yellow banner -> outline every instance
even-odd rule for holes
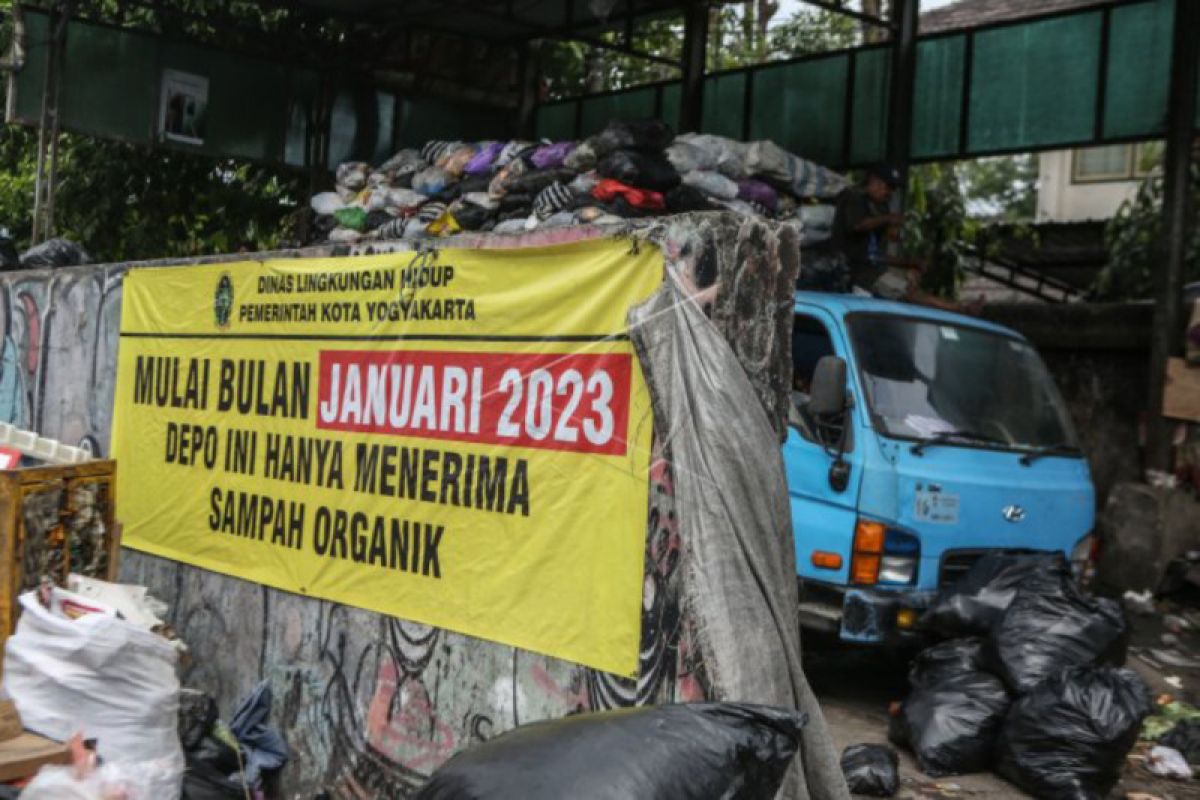
[[[278,588],[382,612],[622,674],[636,674],[638,654],[652,418],[649,395],[626,330],[626,313],[656,291],[664,266],[659,250],[615,240],[543,248],[433,251],[338,259],[285,260],[132,271],[125,277],[113,440],[118,469],[118,506],[126,546]]]

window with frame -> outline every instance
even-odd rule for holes
[[[1133,175],[1133,147],[1129,145],[1113,145],[1073,150],[1072,182],[1080,183],[1130,180]]]
[[[1163,143],[1158,140],[1134,144],[1123,144],[1077,149],[1072,152],[1072,183],[1083,183],[1123,181],[1139,179],[1147,176],[1161,165],[1163,153]]]

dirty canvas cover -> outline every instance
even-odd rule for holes
[[[131,271],[125,278],[113,443],[119,465],[118,508],[129,547],[278,588],[391,614],[626,675],[636,673],[652,415],[648,392],[628,335],[626,314],[662,283],[662,254],[653,247],[615,240],[532,249],[423,251],[344,259],[298,259]]]

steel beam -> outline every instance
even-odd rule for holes
[[[520,48],[520,104],[518,110],[517,129],[516,133],[518,137],[530,140],[535,138],[536,118],[536,110],[539,97],[540,70],[538,61],[539,41],[525,41]]]
[[[872,15],[844,7],[832,0],[801,0],[804,4],[809,5],[854,19],[862,22],[896,32],[896,23]]]
[[[1162,414],[1167,360],[1183,348],[1182,295],[1186,250],[1190,226],[1195,223],[1191,200],[1190,169],[1195,130],[1198,62],[1200,58],[1200,4],[1195,0],[1176,0],[1172,50],[1168,124],[1164,163],[1164,189],[1162,247],[1163,258],[1162,269],[1157,271],[1157,300],[1152,331],[1146,462],[1146,468],[1166,472],[1171,470],[1172,424]]]
[[[887,160],[901,172],[902,183],[899,200],[903,202],[903,190],[907,183],[908,167],[911,159],[912,115],[915,82],[918,23],[920,0],[893,0],[892,11],[896,32],[891,46],[892,52],[886,154]]]
[[[684,21],[683,65],[680,116],[678,126],[681,131],[699,131],[701,127],[703,108],[704,82],[708,44],[709,12],[710,3],[706,0],[697,0],[686,7]]]

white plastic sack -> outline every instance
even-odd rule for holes
[[[692,159],[698,162],[695,168],[709,170],[716,170],[729,177],[738,180],[748,177],[746,163],[747,147],[746,143],[711,134],[697,134],[689,133],[680,135],[672,145],[682,142],[695,148]],[[696,156],[697,150],[700,155]]]
[[[116,764],[105,764],[84,777],[77,776],[74,766],[44,766],[20,794],[21,800],[158,800],[161,796],[155,794],[157,776],[153,770]]]
[[[313,211],[319,215],[326,216],[332,215],[346,205],[342,198],[335,192],[324,192],[313,195],[311,199],[310,204]]]
[[[75,733],[97,740],[98,753],[105,761],[150,773],[150,798],[178,798],[185,764],[176,729],[180,686],[175,672],[178,655],[168,642],[138,626],[105,613],[90,613],[73,620],[53,613],[38,602],[35,591],[19,596],[22,612],[15,634],[6,641],[3,682],[27,729],[53,739],[65,740]],[[89,605],[92,601],[55,588],[54,600],[76,598]]]
[[[739,187],[735,181],[719,172],[703,170],[695,170],[682,175],[682,182],[686,185],[694,187],[709,197],[727,200],[737,199]]]

